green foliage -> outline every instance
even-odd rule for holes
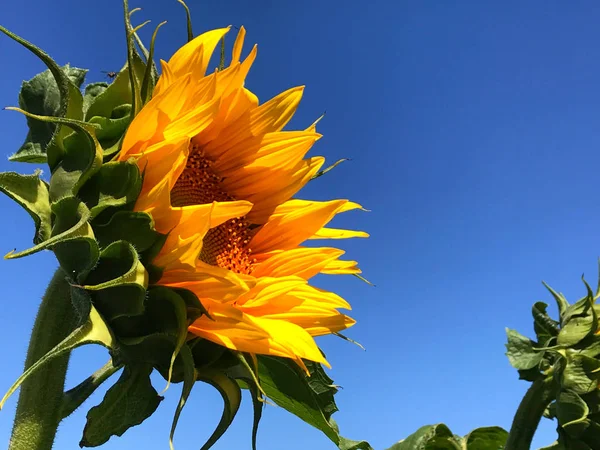
[[[331,414],[337,410],[333,396],[337,390],[332,384],[320,365],[315,363],[307,363],[311,373],[309,378],[291,359],[272,357],[260,355],[258,359],[258,372],[262,387],[267,396],[278,405],[320,430],[331,440],[339,446],[344,445],[348,448],[348,441],[340,436],[336,425],[330,420]],[[368,450],[372,448],[365,442],[359,449]]]
[[[393,445],[387,450],[502,450],[507,440],[508,433],[500,427],[484,427],[473,430],[469,434],[462,438],[453,434],[445,424],[425,425],[407,438]]]
[[[137,365],[132,368],[126,367],[118,381],[107,392],[102,402],[90,410],[87,415],[87,420],[80,444],[81,447],[94,447],[102,445],[109,440],[111,436],[120,436],[131,427],[138,425],[154,413],[163,398],[159,396],[150,381],[151,366]]]
[[[533,307],[534,326],[537,342],[527,339],[515,332],[508,330],[507,354],[512,365],[519,370],[521,378],[531,381],[543,379],[552,384],[556,396],[552,399],[544,415],[549,418],[556,418],[558,423],[559,440],[546,449],[591,449],[600,448],[600,335],[598,331],[598,300],[600,291],[593,292],[585,281],[586,295],[571,305],[565,297],[546,285],[558,305],[560,320],[556,321],[550,318],[546,312],[546,304],[538,302]]]

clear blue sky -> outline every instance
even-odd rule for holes
[[[350,257],[359,259],[366,276],[378,285],[374,289],[351,277],[321,278],[318,285],[338,291],[352,303],[358,324],[347,333],[366,347],[366,351],[331,337],[320,341],[334,369],[329,374],[344,388],[336,398],[341,410],[335,417],[347,437],[369,440],[376,450],[383,449],[427,423],[445,422],[459,435],[481,425],[508,426],[528,383],[520,381],[504,356],[505,326],[532,335],[530,309],[535,300],[550,300],[540,281],[545,280],[571,298],[582,295],[581,273],[595,284],[599,247],[597,178],[600,161],[600,5],[596,2],[457,2],[331,1],[277,2],[273,0],[204,2],[190,0],[196,32],[230,24],[247,26],[247,43],[259,43],[259,55],[246,84],[264,100],[293,85],[306,84],[305,98],[291,126],[304,128],[327,109],[320,131],[325,135],[312,152],[332,161],[346,156],[353,160],[313,183],[301,195],[307,198],[350,198],[365,205],[371,213],[347,213],[336,225],[368,230],[372,238],[344,243]],[[121,8],[118,1],[34,0],[2,3],[0,23],[44,48],[59,62],[90,68],[89,81],[102,80],[104,71],[119,70],[125,57]],[[20,373],[38,300],[56,264],[51,252],[20,260],[0,262],[2,289],[0,390],[6,390]],[[261,450],[334,449],[324,436],[278,408],[268,406],[258,433]],[[219,420],[221,404],[215,390],[197,386],[180,422],[175,446],[182,450],[199,448]],[[142,425],[107,443],[106,449],[168,448],[168,432],[181,386],[171,386],[157,414]],[[16,105],[20,83],[43,69],[41,62],[7,38],[0,37],[0,105]],[[170,21],[159,33],[157,54],[166,60],[185,39],[184,14],[176,1],[132,1],[132,7],[144,7],[135,20]],[[0,252],[29,247],[34,228],[28,216],[5,197],[0,197]],[[25,120],[15,112],[0,113],[1,150],[0,170],[33,171],[34,167],[9,164],[5,158],[18,148],[26,133]],[[100,401],[104,388],[60,427],[56,449],[76,449],[85,420],[85,411]],[[215,449],[249,448],[252,406],[246,398],[237,421]],[[77,350],[68,382],[73,385],[105,362],[106,352],[101,349]],[[16,396],[0,414],[0,447],[8,440]],[[536,440],[538,447],[554,441],[554,424],[545,420]],[[162,389],[164,382],[156,377],[156,387]]]

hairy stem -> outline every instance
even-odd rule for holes
[[[514,418],[504,450],[526,450],[530,449],[532,440],[545,410],[550,403],[556,396],[556,393],[552,377],[545,379],[539,379],[533,382],[520,404]]]
[[[70,355],[66,354],[55,359],[45,365],[26,379],[21,386],[13,430],[8,450],[51,450],[61,417],[61,413],[66,372]],[[50,282],[39,308],[31,336],[25,364],[25,370],[32,365],[66,337],[73,330],[76,320],[76,315],[71,302],[70,287],[64,271],[59,268]]]

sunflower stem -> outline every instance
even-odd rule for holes
[[[545,410],[550,403],[556,396],[556,389],[553,382],[552,377],[544,379],[539,379],[533,382],[522,400],[514,418],[504,450],[526,450],[530,449],[532,440]]]
[[[66,354],[51,361],[35,372],[24,381],[21,387],[11,439],[9,445],[9,450],[51,450],[62,413],[63,393],[68,363],[70,354]],[[33,364],[59,343],[72,331],[76,321],[75,311],[71,303],[70,288],[65,272],[59,268],[50,282],[40,305],[31,336],[25,364],[25,370]]]

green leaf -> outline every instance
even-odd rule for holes
[[[508,432],[500,427],[494,426],[496,427],[484,427],[473,430],[465,437],[466,445],[466,450],[500,450],[504,448],[508,437]]]
[[[122,366],[118,365],[114,365],[112,359],[101,368],[78,385],[65,392],[61,407],[61,415],[63,419],[67,417],[75,411],[86,400],[94,393],[96,389],[121,368]]]
[[[455,441],[453,435],[446,425],[442,424],[424,426],[420,428],[414,433],[407,438],[395,444],[387,450],[461,450],[461,446]]]
[[[550,318],[546,311],[548,306],[546,303],[540,302],[536,302],[532,309],[532,313],[534,320],[534,327],[538,341],[538,342],[545,343],[551,338],[555,337],[559,334],[560,328],[558,322]]]
[[[305,374],[289,359],[264,356],[258,356],[258,369],[261,385],[267,396],[278,405],[297,416],[309,424],[322,431],[330,439],[338,445],[340,438],[329,422],[306,378]]]
[[[93,292],[94,303],[105,317],[110,321],[118,317],[137,315],[144,311],[144,303],[148,281],[148,274],[139,259],[137,253],[131,244],[125,241],[117,241],[106,247],[101,253],[98,263],[86,278],[84,289]]]
[[[223,398],[224,404],[224,410],[220,421],[215,430],[208,440],[201,448],[201,450],[208,450],[216,443],[229,427],[235,418],[241,402],[241,390],[238,384],[232,379],[221,373],[202,372],[198,374],[198,380],[208,383],[217,389]]]
[[[41,172],[37,172],[32,175],[23,175],[13,172],[0,173],[0,190],[14,200],[26,210],[33,219],[35,224],[36,232],[33,241],[35,245],[51,237],[51,212],[49,200],[48,186],[40,177]]]
[[[138,425],[154,413],[163,398],[159,396],[152,386],[150,379],[152,367],[147,365],[136,365],[132,367],[126,366],[119,380],[107,392],[102,402],[90,410],[87,415],[87,420],[80,445],[82,447],[93,447],[102,445],[113,436],[120,436],[131,427]]]
[[[110,330],[106,325],[104,321],[93,306],[90,306],[89,315],[84,324],[75,330],[60,343],[26,370],[16,381],[0,402],[0,410],[8,398],[15,392],[25,379],[40,368],[57,357],[69,352],[78,347],[88,344],[100,344],[110,349],[115,346],[115,341]]]
[[[105,247],[112,243],[121,240],[129,241],[139,253],[142,253],[151,248],[156,241],[161,235],[154,228],[154,223],[152,218],[149,214],[141,212],[124,211],[120,211],[112,215],[109,222],[105,224],[94,224],[94,228],[100,247]]]
[[[340,439],[338,445],[339,450],[373,450],[370,444],[366,441],[357,441],[344,438],[340,436]],[[337,424],[333,418],[331,418],[330,423],[333,429],[339,434],[339,428]]]
[[[507,328],[506,331],[508,339],[508,343],[506,345],[507,351],[506,355],[507,355],[512,366],[517,369],[524,370],[531,369],[537,366],[542,361],[544,354],[543,352],[534,350],[534,342],[518,333],[519,332]]]
[[[305,364],[310,373],[310,377],[308,379],[308,384],[315,395],[319,404],[320,408],[324,413],[326,420],[331,421],[331,415],[339,410],[335,401],[334,396],[338,391],[337,386],[335,386],[333,381],[325,372],[321,364],[309,361],[306,361]]]
[[[48,68],[55,80],[60,98],[59,108],[55,111],[54,116],[79,120],[82,116],[83,99],[79,87],[83,81],[83,77],[86,72],[81,69],[69,68],[66,70],[61,69],[51,57],[31,43],[10,32],[4,27],[0,26],[0,31],[25,47],[41,59]],[[38,149],[34,146],[27,146],[27,150],[24,150],[22,154],[18,152],[10,159],[14,161],[31,162],[39,162],[43,161],[43,156],[35,153]],[[50,140],[47,144],[45,149],[42,149],[40,144],[40,150],[46,150],[55,145],[61,146],[62,140],[69,132],[59,123]],[[48,160],[51,170],[54,169],[58,161],[48,154]],[[39,115],[49,115],[47,114],[36,114]]]

